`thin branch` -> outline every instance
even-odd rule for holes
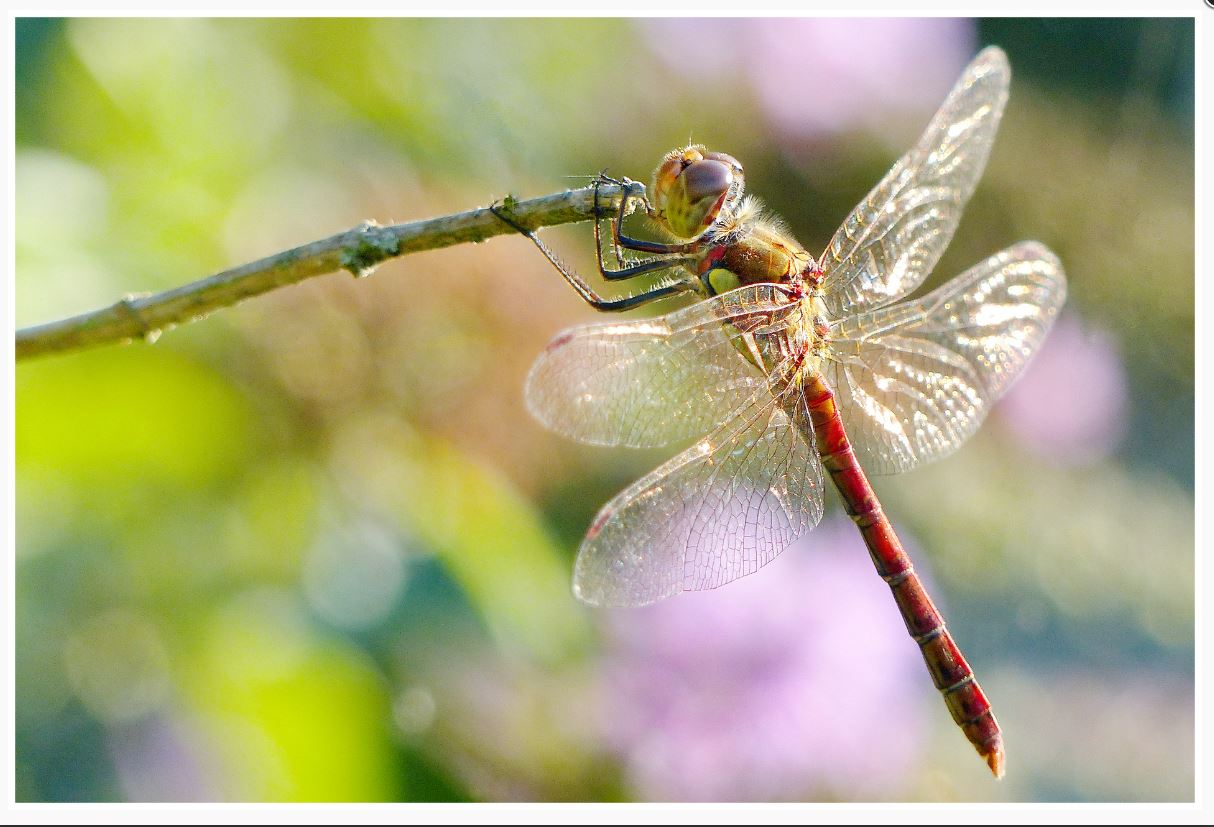
[[[203,317],[213,311],[265,292],[344,268],[357,276],[368,275],[379,262],[411,253],[484,240],[498,235],[518,232],[486,208],[388,227],[368,222],[346,232],[296,247],[164,292],[125,297],[114,305],[69,318],[16,331],[16,359],[20,359],[137,339],[153,342],[164,330]],[[496,208],[528,230],[595,218],[595,191],[593,186],[521,201],[508,197]],[[622,189],[614,184],[598,187],[598,207],[600,214],[618,209]]]

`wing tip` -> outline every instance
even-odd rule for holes
[[[1023,240],[1011,246],[1008,251],[1015,259],[1024,261],[1037,260],[1043,261],[1061,273],[1063,269],[1060,259],[1051,249],[1041,242],[1034,240]]]
[[[571,589],[574,596],[581,603],[600,609],[644,607],[668,598],[680,591],[672,582],[659,583],[645,576],[645,572],[623,561],[639,556],[628,553],[628,549],[613,548],[609,541],[606,546],[601,540],[601,532],[610,517],[619,515],[609,504],[601,511],[581,545],[575,561]]]
[[[1005,51],[997,45],[988,45],[979,52],[971,63],[971,69],[977,73],[985,74],[995,71],[999,72],[1010,77],[1011,71],[1009,59]]]
[[[581,603],[597,608],[602,608],[609,604],[603,602],[599,594],[590,592],[579,579],[575,574],[571,589],[574,596]]]
[[[958,83],[960,87],[965,87],[980,83],[986,86],[994,86],[999,90],[994,97],[994,104],[998,114],[994,119],[997,123],[1008,98],[1012,72],[1009,59],[1000,46],[990,45],[979,52],[967,67]]]
[[[1004,64],[1008,64],[1008,59],[1005,51],[998,45],[991,44],[983,48],[975,58],[975,62],[982,62],[996,64],[1000,63]]]
[[[579,602],[595,608],[607,608],[620,605],[611,598],[617,590],[609,587],[613,584],[611,578],[604,579],[597,570],[600,566],[596,565],[597,559],[594,538],[600,532],[605,519],[604,512],[610,513],[610,504],[599,511],[582,543],[575,560],[571,589],[574,596]]]
[[[668,594],[651,595],[647,594],[630,596],[618,589],[592,588],[585,582],[586,578],[579,576],[579,572],[575,571],[571,589],[574,596],[578,601],[588,606],[598,609],[627,608],[638,608],[650,605],[672,595]]]
[[[575,430],[570,428],[553,409],[550,390],[560,386],[560,375],[562,371],[562,357],[559,353],[578,338],[581,331],[577,326],[562,331],[550,340],[533,362],[524,381],[523,398],[528,412],[547,429],[574,439],[580,439]]]
[[[523,394],[524,403],[529,413],[538,421],[549,429],[556,430],[548,415],[548,410],[543,398],[544,394],[545,381],[543,375],[547,367],[546,360],[549,351],[545,349],[533,363],[524,381]]]

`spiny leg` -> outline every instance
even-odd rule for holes
[[[647,212],[653,210],[640,185],[627,179],[618,180],[601,173],[594,181],[595,222],[594,235],[597,265],[601,276],[608,281],[627,279],[646,273],[695,263],[695,255],[670,255],[625,265],[619,243],[621,222],[626,214],[629,201],[634,198],[642,202]],[[612,249],[618,268],[610,269],[604,259],[598,204],[598,189],[605,182],[624,188],[619,211],[613,222]]]
[[[607,299],[597,294],[576,272],[564,265],[550,249],[540,240],[535,232],[522,226],[500,211],[496,203],[488,207],[496,217],[530,239],[540,251],[584,300],[594,309],[607,312],[628,310],[673,295],[694,290],[695,286],[686,280],[659,285],[651,289],[635,295],[614,299]]]
[[[631,199],[636,198],[642,200],[646,207],[647,212],[652,213],[652,208],[645,194],[643,185],[626,177],[622,179],[616,179],[601,173],[596,182],[596,186],[601,183],[610,183],[620,186],[624,192],[617,215],[612,226],[614,243],[623,248],[639,252],[661,255],[692,254],[700,247],[696,240],[680,243],[663,243],[637,239],[624,235],[622,228],[623,219],[627,213],[627,205]]]

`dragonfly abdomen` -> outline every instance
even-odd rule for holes
[[[838,413],[833,392],[818,373],[807,375],[802,391],[813,427],[815,447],[843,500],[847,511],[860,530],[877,571],[889,586],[911,637],[918,645],[934,684],[941,693],[953,718],[997,777],[1003,775],[1004,754],[1001,732],[988,700],[922,583],[856,458]]]

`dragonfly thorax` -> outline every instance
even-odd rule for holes
[[[799,329],[797,335],[798,343],[805,348],[804,365],[806,371],[815,373],[821,370],[823,361],[827,356],[830,346],[830,337],[831,325],[826,315],[826,307],[819,293],[814,289],[801,298],[801,312],[797,316]]]
[[[718,294],[746,285],[764,283],[801,285],[816,291],[817,280],[809,277],[817,272],[815,260],[792,236],[777,219],[761,214],[761,204],[747,197],[729,223],[720,222],[722,232],[708,245],[695,270],[709,295]]]
[[[819,373],[828,357],[830,326],[826,319],[822,299],[814,292],[807,292],[790,299],[794,306],[790,312],[781,314],[781,321],[775,325],[760,325],[748,331],[735,344],[748,360],[769,375],[775,386],[783,388],[799,386],[810,376]]]

